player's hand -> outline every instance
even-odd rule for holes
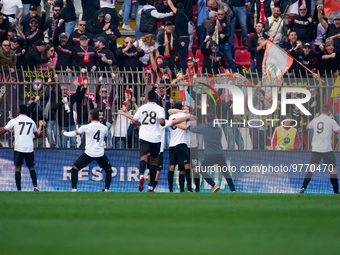
[[[11,24],[13,25],[11,26],[15,26],[17,23],[17,19],[14,19]]]
[[[65,132],[65,130],[62,130],[61,133],[63,136]]]
[[[171,12],[170,11],[169,16],[173,16],[174,14],[175,13]]]

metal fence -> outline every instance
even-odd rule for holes
[[[281,79],[266,79],[265,85],[262,78],[256,73],[250,73],[244,68],[242,72],[226,76],[222,74],[207,74],[201,73],[186,75],[175,73],[152,74],[144,71],[116,70],[112,72],[108,70],[82,73],[74,70],[60,71],[17,69],[12,72],[2,69],[0,84],[0,127],[5,126],[8,121],[17,116],[17,109],[20,104],[26,104],[29,108],[29,115],[43,131],[42,136],[34,139],[35,146],[48,148],[53,147],[84,148],[84,138],[80,136],[77,140],[67,139],[61,136],[61,130],[73,130],[80,126],[88,123],[88,111],[94,107],[102,109],[104,117],[103,122],[110,130],[110,135],[105,146],[110,149],[138,148],[138,129],[132,126],[128,119],[118,114],[118,110],[122,108],[132,114],[141,105],[145,103],[147,93],[155,84],[162,85],[166,88],[166,94],[175,102],[181,102],[191,106],[192,114],[196,116],[199,125],[205,122],[204,111],[215,113],[216,118],[221,120],[223,132],[223,144],[225,149],[271,150],[271,141],[275,128],[281,125],[281,110],[280,106],[281,88],[287,87],[309,89],[313,98],[303,105],[313,115],[307,116],[293,106],[289,106],[287,112],[297,124],[296,128],[300,141],[297,150],[310,150],[312,132],[306,129],[308,124],[320,110],[323,104],[328,102],[331,106],[333,118],[339,123],[339,110],[340,78],[327,73],[319,75],[320,79],[308,74],[294,73],[285,74]],[[272,103],[272,92],[279,87],[279,104],[273,113],[267,116],[255,117],[258,121],[266,123],[259,128],[248,124],[254,117],[249,110],[248,99],[250,95],[254,96],[263,93],[265,100],[260,103],[261,107]],[[243,105],[233,103],[229,111],[227,102],[235,96],[230,90],[226,89],[226,85],[236,85],[243,93],[245,110],[244,114],[232,114]],[[5,147],[12,147],[15,140],[12,131],[0,138],[1,145]],[[171,108],[169,97],[160,97],[159,101],[166,109]],[[302,93],[288,93],[287,98],[301,98]],[[333,145],[335,150],[338,150],[338,137],[335,135]],[[202,136],[198,136],[199,147],[203,148]],[[248,88],[252,88],[254,92],[250,94]],[[177,81],[171,81],[177,77]]]

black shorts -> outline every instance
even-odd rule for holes
[[[192,148],[188,148],[190,156],[190,159],[191,167],[194,168],[197,166],[198,166],[198,148],[196,147]]]
[[[164,162],[163,152],[161,152],[158,158],[157,165],[157,171],[161,171],[163,168],[163,160]]]
[[[169,147],[169,153],[170,161],[170,165],[180,165],[189,164],[190,162],[190,158],[189,151],[186,144],[179,144],[173,147]]]
[[[108,171],[112,168],[110,163],[109,160],[105,154],[103,156],[95,158],[93,157],[88,156],[87,154],[83,153],[76,161],[74,164],[75,167],[79,170],[80,170],[85,167],[89,164],[94,160],[96,160],[100,167],[106,171]]]
[[[329,151],[331,152],[324,152],[326,153],[318,152],[312,152],[312,155],[310,164],[319,164],[322,158],[325,165],[326,163],[327,165],[327,166],[330,170],[330,166],[331,164],[333,168],[332,169],[336,167],[336,160],[335,155],[333,151]]]
[[[23,164],[23,160],[25,159],[26,164],[28,168],[33,167],[35,163],[34,162],[34,152],[25,153],[23,152],[14,151],[14,165],[17,166],[22,166]]]
[[[159,156],[160,150],[161,142],[157,143],[153,143],[140,139],[140,156],[147,155],[145,154],[150,154],[150,157],[155,158],[157,158]]]

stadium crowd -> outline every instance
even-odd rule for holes
[[[72,0],[1,0],[0,27],[0,67],[2,71],[14,74],[17,70],[51,70],[56,73],[61,71],[70,73],[75,71],[88,75],[101,71],[109,72],[115,82],[115,71],[122,70],[132,72],[124,76],[123,83],[133,83],[144,78],[150,83],[159,83],[157,104],[165,108],[167,114],[173,103],[170,93],[169,85],[178,79],[178,72],[191,75],[196,73],[217,74],[224,73],[228,75],[246,67],[252,72],[262,75],[262,62],[268,37],[305,66],[295,62],[288,72],[293,72],[295,76],[308,76],[305,67],[320,76],[338,76],[340,68],[340,13],[326,20],[319,0],[305,1],[291,1],[291,7],[288,0],[156,0],[125,0],[119,12],[115,9],[116,2],[111,0],[82,0],[82,19],[77,18],[75,6]],[[117,92],[112,86],[109,90],[100,84],[96,86],[95,98],[92,102],[87,93],[87,84],[75,82],[76,90],[72,95],[64,85],[56,92],[54,87],[40,99],[39,95],[27,102],[31,116],[45,131],[51,147],[78,147],[75,138],[66,139],[60,134],[61,130],[72,131],[76,126],[88,123],[88,114],[91,109],[98,108],[103,111],[103,121],[110,131],[106,148],[121,148],[138,146],[138,134],[127,118],[120,116],[116,117],[116,110],[123,108],[131,113],[137,110],[143,91],[125,86],[120,86]],[[250,129],[250,135],[254,149],[265,149],[267,141],[266,135],[267,127]],[[233,149],[236,144],[240,150],[244,148],[243,138],[237,128],[227,128],[223,130],[229,142],[228,148]],[[128,22],[133,15],[136,21],[135,40],[131,37],[125,37],[122,46],[117,43],[123,32],[132,30]],[[270,107],[264,99],[265,92],[256,86],[256,94],[259,109]],[[307,106],[315,114],[319,113],[321,100],[317,95],[321,93],[314,88],[315,101]],[[313,118],[305,119],[296,108],[289,113],[300,123],[307,122]],[[232,119],[231,101],[222,109],[220,114],[228,113],[225,119]],[[297,127],[298,139],[303,140],[304,125]],[[289,148],[304,149],[303,145],[293,143]],[[297,5],[295,15],[287,12],[293,5]],[[118,109],[113,109],[114,100],[118,101]],[[197,99],[198,95],[192,96],[195,91],[189,90],[190,95]],[[77,113],[77,119],[73,114],[74,105]],[[145,77],[138,75],[136,71],[140,71]],[[40,139],[39,147],[45,142]],[[123,22],[120,30],[120,16]],[[134,4],[135,14],[131,14]]]

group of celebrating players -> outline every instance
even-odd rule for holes
[[[221,189],[213,180],[207,171],[197,171],[198,153],[195,133],[203,134],[204,143],[204,157],[200,170],[216,164],[222,166],[226,165],[225,153],[221,144],[222,132],[220,126],[212,124],[216,116],[209,112],[205,117],[205,126],[196,126],[196,117],[190,114],[190,107],[177,103],[169,111],[169,120],[165,120],[165,109],[156,104],[157,97],[156,86],[148,93],[148,102],[140,107],[133,116],[119,109],[118,113],[132,120],[132,124],[139,127],[140,149],[140,159],[139,168],[140,176],[138,191],[144,191],[145,172],[149,167],[148,186],[148,192],[154,192],[158,182],[163,163],[163,157],[165,138],[165,128],[170,127],[170,144],[169,148],[170,164],[168,175],[169,192],[173,192],[174,171],[177,164],[179,172],[179,185],[181,193],[185,191],[185,180],[187,184],[187,191],[192,192],[192,171],[193,173],[196,193],[200,191],[200,175],[212,188],[212,192],[216,192]],[[77,130],[69,132],[62,131],[63,136],[74,137],[85,133],[86,141],[85,151],[76,161],[71,170],[71,176],[72,192],[77,192],[78,172],[96,159],[100,167],[106,172],[104,192],[109,192],[112,176],[112,167],[104,151],[104,140],[108,135],[108,128],[100,123],[100,111],[96,108],[89,112],[90,123],[82,126]],[[312,145],[312,155],[309,170],[304,179],[300,193],[304,193],[321,159],[326,163],[331,173],[330,178],[334,193],[339,193],[335,154],[331,146],[333,132],[340,133],[340,126],[329,116],[330,108],[329,104],[324,104],[320,113],[316,115],[315,119],[309,123],[308,128],[314,130]],[[23,104],[18,109],[19,116],[9,121],[7,125],[0,131],[0,135],[14,129],[16,139],[14,149],[15,178],[17,189],[21,191],[21,169],[24,159],[29,170],[35,192],[38,191],[37,176],[34,167],[33,135],[39,133],[34,121],[27,116],[27,106]],[[223,174],[232,192],[236,192],[232,177],[228,171],[224,171]]]

